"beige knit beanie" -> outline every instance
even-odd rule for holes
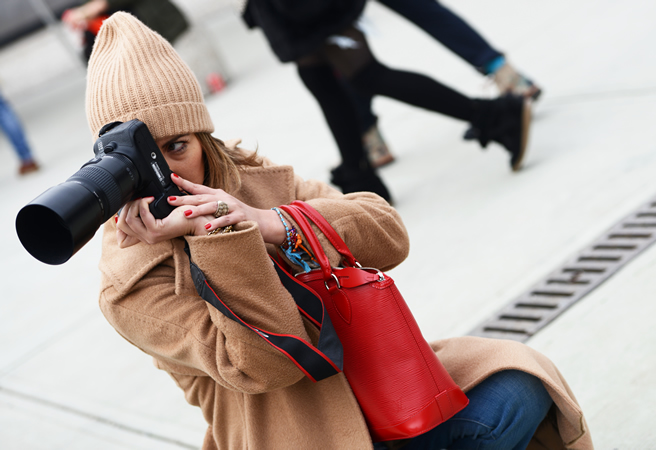
[[[214,132],[214,127],[204,102],[200,86],[193,73],[165,39],[128,13],[116,12],[104,22],[96,39],[89,63],[87,77],[86,104],[87,118],[94,140],[102,126],[113,121],[126,121],[138,119],[145,123],[155,139],[197,132]]]

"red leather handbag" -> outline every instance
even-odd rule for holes
[[[306,203],[295,200],[290,206],[285,205],[280,207],[294,219],[320,265],[320,269],[298,274],[295,278],[309,287],[321,297],[337,335],[343,346],[343,370],[359,403],[374,441],[394,440],[415,437],[431,429],[450,418],[468,404],[468,399],[452,379],[422,335],[414,318],[393,280],[387,275],[377,269],[361,267],[341,238],[319,212]],[[332,268],[320,243],[306,217],[314,223],[342,256],[342,267]]]

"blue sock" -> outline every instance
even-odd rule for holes
[[[498,70],[504,65],[506,61],[505,57],[502,55],[497,57],[483,67],[486,75],[490,75],[495,73]]]

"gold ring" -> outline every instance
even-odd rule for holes
[[[209,232],[208,231],[208,236],[211,235],[218,234],[216,233],[224,234],[229,233],[234,231],[233,226],[234,225],[228,225],[228,226],[221,228],[222,227],[216,228],[216,229]]]
[[[229,210],[229,206],[225,202],[221,201],[217,201],[217,208],[214,214],[214,217],[218,218],[227,214],[228,214]]]

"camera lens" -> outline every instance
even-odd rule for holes
[[[65,182],[49,189],[20,210],[16,219],[16,229],[21,243],[30,254],[42,262],[55,265],[64,263],[90,240],[101,225],[118,211],[134,194],[139,182],[139,173],[130,159],[123,155],[114,153],[99,159],[91,160]]]

